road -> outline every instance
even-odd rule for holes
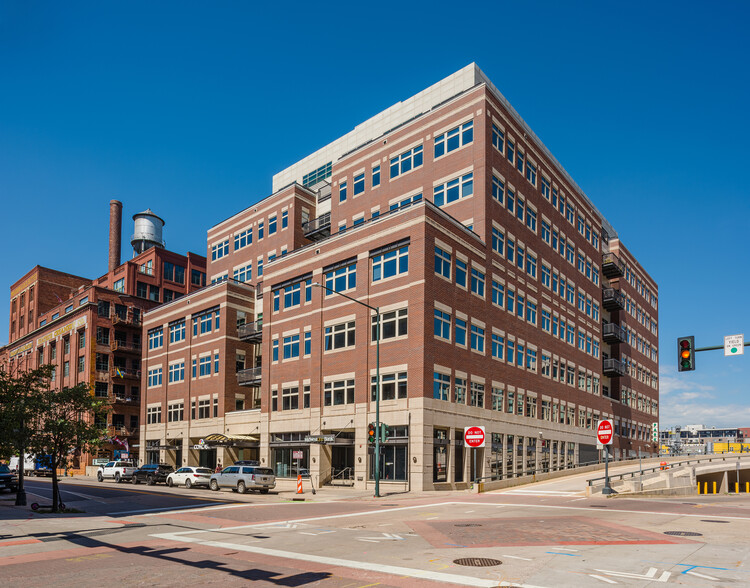
[[[749,585],[750,496],[699,496],[664,499],[587,498],[584,491],[587,474],[478,495],[466,492],[397,494],[378,499],[348,490],[323,490],[296,503],[291,494],[239,495],[233,493],[64,481],[64,495],[78,500],[69,504],[86,512],[79,515],[36,515],[0,500],[0,575],[11,586],[68,586],[131,585],[170,586],[185,584],[236,586],[251,580],[262,586],[320,586],[334,588],[374,586],[525,586],[529,587],[600,586],[702,586]],[[33,479],[28,489],[42,495],[50,490],[48,482]]]

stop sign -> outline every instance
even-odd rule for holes
[[[464,440],[468,447],[477,448],[485,446],[485,432],[484,427],[477,426],[465,427]]]
[[[612,444],[613,436],[613,426],[611,420],[603,420],[599,422],[597,429],[597,441],[603,445],[608,445]]]

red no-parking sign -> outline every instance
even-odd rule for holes
[[[465,443],[468,447],[474,448],[485,447],[485,431],[484,427],[479,426],[465,427],[464,439]]]
[[[603,420],[599,422],[597,429],[597,441],[603,445],[611,445],[613,440],[613,425],[611,420]]]

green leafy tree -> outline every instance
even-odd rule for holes
[[[53,505],[53,512],[57,512],[60,503],[57,470],[67,466],[69,456],[73,451],[90,452],[102,443],[106,433],[106,416],[111,407],[107,402],[94,397],[88,384],[81,384],[59,390],[48,388],[39,391],[38,405],[39,407],[30,446],[35,453],[47,455],[52,469]]]

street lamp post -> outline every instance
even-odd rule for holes
[[[352,297],[337,291],[317,282],[314,282],[310,285],[322,288],[328,292],[339,295],[365,307],[375,312],[376,318],[376,414],[375,447],[375,497],[380,497],[379,487],[380,473],[380,452],[381,430],[379,412],[380,414],[380,389],[381,385],[380,378],[380,355],[379,351],[380,335],[380,315],[379,308],[371,306]]]

